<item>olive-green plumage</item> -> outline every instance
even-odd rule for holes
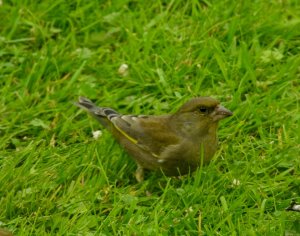
[[[110,108],[98,107],[92,103],[88,98],[80,97],[76,105],[87,110],[107,129],[108,129],[123,147],[134,159],[138,166],[136,177],[138,181],[143,181],[143,169],[154,170],[161,170],[167,175],[183,175],[195,171],[201,163],[206,164],[211,160],[216,151],[218,142],[217,135],[218,122],[222,119],[232,115],[232,112],[221,106],[217,100],[209,97],[202,97],[194,98],[186,103],[175,113],[170,115],[152,116],[140,115],[142,116],[126,115],[122,115],[118,113]]]

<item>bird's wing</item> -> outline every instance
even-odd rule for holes
[[[153,156],[158,158],[163,151],[169,146],[178,144],[180,140],[174,132],[169,128],[168,123],[168,116],[145,116],[123,115],[115,115],[110,118],[110,120],[116,129],[130,141],[144,150],[152,154]]]
[[[78,103],[74,104],[78,106],[87,110],[103,125],[113,133],[115,129],[131,142],[135,145],[144,150],[152,154],[156,158],[169,147],[172,145],[176,145],[181,141],[175,132],[168,126],[169,116],[144,116],[126,115],[122,115],[110,108],[97,107],[94,103],[88,99],[84,97],[80,97]]]

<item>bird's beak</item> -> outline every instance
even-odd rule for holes
[[[229,116],[231,116],[234,114],[231,111],[220,105],[218,105],[215,109],[215,111],[211,114],[213,115],[213,119],[214,121],[218,121],[225,118]]]

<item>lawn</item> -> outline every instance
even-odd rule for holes
[[[20,1],[1,0],[0,6],[0,228],[8,230],[19,236],[32,235],[249,235],[300,235],[300,212],[285,211],[292,199],[300,203],[300,2],[296,0],[244,1],[191,0],[183,1],[92,0]],[[138,184],[134,177],[135,163],[103,128],[95,120],[72,104],[81,96],[87,96],[99,105],[111,107],[125,114],[162,114],[174,112],[188,99],[199,96],[211,96],[220,100],[223,105],[234,112],[234,116],[222,121],[219,128],[219,148],[211,164],[202,167],[192,175],[179,178],[166,177],[158,173],[148,172],[144,182]],[[92,131],[102,130],[102,135],[97,139],[93,138]],[[125,72],[118,70],[123,63],[129,66]]]

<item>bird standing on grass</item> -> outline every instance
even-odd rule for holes
[[[218,101],[210,97],[202,97],[194,98],[184,104],[175,114],[155,116],[141,115],[122,115],[110,108],[102,107],[98,107],[87,98],[81,97],[76,105],[86,110],[100,122],[105,128],[109,130],[116,139],[130,155],[134,158],[138,167],[135,175],[138,182],[142,182],[144,175],[144,169],[151,170],[161,170],[165,175],[172,176],[183,175],[194,171],[202,164],[207,164],[212,158],[216,151],[218,142],[217,135],[218,122],[222,119],[232,115],[232,112],[220,105]]]

